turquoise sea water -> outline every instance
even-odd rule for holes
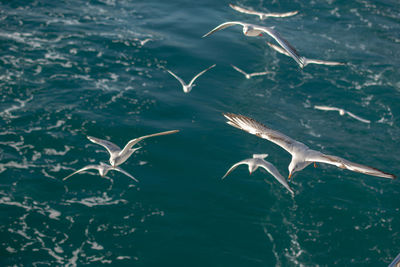
[[[398,175],[400,128],[400,70],[400,9],[397,1],[238,1],[233,3],[263,11],[280,12],[299,10],[299,14],[293,17],[260,21],[257,17],[238,13],[228,7],[229,1],[112,1],[0,1],[0,266],[88,265],[146,266],[387,266],[400,251],[399,181],[363,175],[321,164],[315,169],[311,166],[296,174],[290,185],[295,192],[294,198],[270,175],[260,169],[250,176],[245,166],[238,167],[225,181],[220,179],[231,165],[256,153],[269,153],[268,159],[287,178],[290,155],[278,146],[227,125],[221,112],[229,112],[247,115],[316,149]],[[86,139],[88,135],[110,140],[121,146],[134,137],[179,128],[178,134],[147,139],[139,144],[143,147],[121,166],[141,182],[136,183],[119,172],[110,172],[105,180],[93,172],[77,175],[64,182],[62,178],[76,170],[109,159],[104,149]],[[349,63],[345,66],[332,67],[311,65],[302,70],[291,59],[274,51],[265,44],[274,41],[268,36],[250,38],[243,35],[240,27],[231,27],[206,38],[200,37],[219,24],[230,19],[274,27],[304,56]],[[199,78],[192,92],[184,94],[178,82],[163,69],[169,68],[188,82],[196,73],[215,63],[216,67]],[[326,105],[344,108],[372,122],[368,125],[338,113],[315,110],[313,105]],[[268,75],[247,80],[229,65],[233,64],[249,72],[270,71]]]

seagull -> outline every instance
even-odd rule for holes
[[[278,180],[292,195],[294,194],[293,190],[290,188],[285,179],[279,172],[274,165],[271,164],[271,163],[264,160],[268,155],[269,154],[253,154],[253,158],[246,159],[239,162],[233,165],[222,178],[223,179],[229,175],[234,169],[240,165],[245,164],[249,165],[248,166],[249,171],[250,175],[260,167],[264,168],[267,171],[274,176],[274,178]]]
[[[86,137],[92,142],[100,145],[106,148],[110,156],[109,162],[114,168],[120,165],[126,161],[134,152],[141,148],[131,148],[136,144],[142,140],[147,138],[156,136],[172,134],[180,131],[178,130],[174,130],[170,131],[167,131],[153,134],[144,136],[130,140],[125,146],[122,150],[115,144],[109,141],[89,136]]]
[[[299,12],[297,11],[290,12],[284,13],[267,13],[259,12],[247,9],[231,4],[229,4],[230,7],[235,10],[239,12],[247,14],[256,15],[262,20],[266,19],[270,17],[286,17],[295,15]]]
[[[243,28],[243,33],[244,35],[253,37],[258,36],[262,36],[262,33],[266,33],[276,40],[283,49],[298,63],[301,68],[305,67],[304,66],[303,59],[299,55],[295,48],[286,40],[280,36],[280,34],[270,27],[266,27],[235,21],[227,22],[221,24],[209,32],[204,35],[203,34],[203,38],[208,36],[212,34],[217,31],[221,30],[234,25],[241,25]]]
[[[350,112],[340,108],[325,106],[314,106],[314,109],[322,110],[327,111],[338,111],[341,116],[345,115],[346,114],[355,119],[365,123],[370,123],[371,121],[364,119]]]
[[[320,60],[316,59],[311,59],[303,57],[300,57],[303,63],[303,67],[307,66],[309,64],[316,64],[332,66],[345,65],[345,63],[329,61]],[[290,57],[292,56],[285,50],[280,47],[273,44],[269,42],[266,42],[269,46],[278,52]]]
[[[351,162],[345,159],[335,156],[327,155],[315,150],[310,149],[308,146],[289,137],[277,131],[273,130],[262,124],[252,119],[242,115],[237,115],[229,113],[223,115],[228,119],[227,123],[230,125],[255,135],[261,138],[266,139],[280,146],[292,155],[292,159],[288,167],[289,173],[289,180],[294,173],[303,169],[312,163],[314,163],[314,167],[316,167],[316,162],[331,164],[341,168],[369,175],[393,179],[396,179],[395,175],[381,171],[377,169],[367,166]]]
[[[142,40],[138,38],[134,38],[133,40],[140,43],[141,46],[144,46],[147,42],[152,41],[154,40],[150,38],[146,38]]]
[[[211,66],[197,74],[190,82],[191,83],[187,84],[179,77],[171,71],[167,69],[168,72],[180,82],[183,88],[183,90],[185,93],[189,93],[195,85],[196,84],[193,84],[196,79],[210,69],[215,67],[217,65],[215,64]]]
[[[139,40],[141,45],[142,46],[143,46],[148,42],[153,40],[151,38],[147,38],[143,40]]]
[[[247,73],[245,72],[239,68],[231,64],[232,67],[237,71],[243,74],[246,78],[247,79],[249,79],[255,76],[260,76],[269,74],[271,72],[263,72]]]
[[[140,182],[131,175],[129,173],[118,167],[113,167],[109,165],[102,162],[100,162],[100,165],[88,165],[76,171],[64,178],[63,179],[64,181],[70,177],[76,174],[87,170],[94,169],[98,170],[99,173],[101,177],[105,177],[107,173],[111,170],[119,171],[132,179],[137,182]]]

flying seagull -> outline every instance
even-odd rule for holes
[[[282,13],[267,13],[259,12],[251,10],[241,7],[231,4],[229,4],[230,7],[235,10],[242,13],[259,16],[260,19],[262,20],[266,19],[270,17],[287,17],[295,15],[299,12],[297,11]]]
[[[246,78],[247,79],[249,79],[255,76],[260,76],[269,74],[271,72],[259,72],[251,73],[247,73],[239,68],[231,64],[232,67],[237,71],[243,74]]]
[[[289,173],[289,180],[294,173],[303,169],[312,163],[314,163],[314,167],[316,162],[331,164],[341,168],[369,175],[382,177],[386,178],[395,179],[395,175],[381,171],[377,169],[367,166],[351,162],[345,159],[335,156],[327,155],[315,150],[310,149],[308,146],[289,137],[277,131],[273,130],[262,124],[252,119],[242,115],[237,115],[229,113],[224,114],[224,116],[228,119],[227,123],[248,133],[256,135],[261,138],[266,139],[280,146],[292,155],[292,159],[288,167]]]
[[[216,66],[216,64],[215,64],[211,66],[197,74],[190,82],[191,83],[187,84],[179,77],[171,71],[167,69],[168,73],[169,73],[179,81],[183,88],[183,90],[185,93],[189,93],[195,85],[196,84],[193,84],[196,79],[207,71]]]
[[[345,63],[329,61],[320,60],[316,59],[311,59],[304,57],[300,57],[302,61],[304,66],[303,67],[307,66],[309,64],[316,64],[332,66],[345,65]],[[285,50],[280,47],[273,44],[269,42],[266,42],[269,46],[278,52],[290,57],[292,56]]]
[[[327,111],[338,111],[341,116],[345,115],[346,114],[355,119],[365,123],[370,123],[371,121],[364,119],[350,112],[340,108],[325,106],[316,106],[318,105],[314,106],[315,109]]]
[[[70,177],[78,173],[80,173],[87,170],[94,169],[98,170],[99,173],[101,177],[105,177],[110,170],[113,170],[118,171],[124,174],[132,179],[137,182],[139,181],[136,179],[131,175],[129,173],[118,167],[113,167],[109,165],[102,162],[100,162],[100,165],[88,165],[76,171],[64,178],[63,179],[64,181]]]
[[[231,172],[239,166],[239,165],[246,164],[248,165],[248,167],[250,175],[260,167],[265,169],[267,171],[274,176],[275,179],[279,182],[293,195],[294,193],[292,189],[290,188],[285,179],[279,172],[274,165],[271,164],[271,163],[264,160],[268,155],[269,154],[253,154],[253,158],[246,159],[239,162],[233,165],[222,178],[223,179],[228,176]]]
[[[153,134],[144,136],[130,140],[125,146],[122,150],[115,144],[109,141],[89,136],[86,137],[92,142],[100,145],[106,148],[106,149],[110,155],[109,161],[111,165],[115,168],[115,167],[120,165],[126,161],[135,151],[140,148],[131,148],[136,144],[142,140],[147,138],[156,136],[172,134],[180,131],[178,130],[173,130],[171,131],[167,131]]]
[[[226,22],[221,24],[209,32],[202,36],[207,37],[215,32],[226,28],[235,25],[240,25],[243,27],[243,31],[244,35],[253,37],[258,36],[262,36],[262,33],[266,33],[276,40],[283,49],[298,63],[302,69],[304,65],[303,60],[300,56],[296,50],[290,43],[280,36],[280,34],[271,27],[266,27],[235,21],[230,22]]]

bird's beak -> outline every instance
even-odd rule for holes
[[[291,179],[292,173],[290,173],[288,177],[289,182]]]
[[[260,32],[259,36],[263,36]]]

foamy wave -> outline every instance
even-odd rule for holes
[[[64,156],[69,150],[70,152],[71,147],[70,147],[66,145],[64,145],[64,151],[56,151],[55,149],[51,148],[46,148],[44,149],[44,153],[47,155],[51,155]]]
[[[91,197],[78,200],[76,198],[69,200],[65,201],[68,203],[77,204],[81,204],[89,207],[100,206],[117,205],[121,203],[125,204],[125,203],[129,202],[123,199],[118,199],[114,200],[106,195],[108,194],[104,192],[102,197]]]
[[[33,99],[33,95],[32,95],[27,99],[23,100],[19,99],[14,99],[15,101],[19,103],[19,105],[13,105],[10,107],[0,112],[0,116],[6,119],[12,119],[20,117],[15,115],[14,115],[10,112],[17,111],[24,108],[27,105],[25,104],[29,102]]]
[[[6,205],[19,207],[24,209],[27,211],[35,211],[43,215],[47,216],[51,219],[58,220],[62,213],[50,207],[48,204],[35,201],[27,197],[24,197],[24,199],[21,203],[15,200],[8,196],[4,196],[0,198],[0,205]]]

